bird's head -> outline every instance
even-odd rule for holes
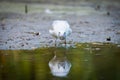
[[[66,32],[59,32],[59,37],[62,41],[63,40],[66,38]]]

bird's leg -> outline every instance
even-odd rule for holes
[[[60,39],[60,31],[58,34],[58,38]],[[58,43],[58,47],[60,44],[61,43]]]
[[[64,42],[65,48],[66,46],[66,33],[65,31],[63,35]]]
[[[57,47],[57,37],[55,40],[55,47]]]
[[[64,42],[65,46],[66,48],[66,37]]]

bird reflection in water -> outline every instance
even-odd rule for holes
[[[62,53],[61,54],[59,53],[58,54],[55,52],[55,54],[53,58],[49,61],[49,67],[50,67],[50,69],[53,76],[57,76],[57,77],[66,77],[69,72],[71,67],[71,64],[70,61],[67,59],[67,57]],[[59,54],[59,55],[58,55]]]

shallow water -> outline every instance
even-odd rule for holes
[[[82,44],[76,44],[76,46],[77,47],[73,48],[66,49],[62,47],[56,48],[52,47],[46,48],[41,48],[33,50],[0,50],[0,80],[120,80],[120,63],[119,65],[120,57],[120,49],[119,45],[114,44],[102,43],[93,43],[89,44],[86,43]],[[71,65],[71,67],[68,66],[70,65],[66,65],[65,67],[64,63],[60,66],[63,66],[64,64],[63,70],[63,72],[66,67],[66,66],[70,68],[65,76],[57,76],[53,75],[49,65],[54,59],[54,64],[58,64],[58,62],[62,62],[66,62],[65,61]],[[58,72],[60,68],[58,66]],[[55,67],[51,68],[54,69]]]

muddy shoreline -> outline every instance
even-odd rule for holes
[[[52,26],[51,25],[54,20],[67,20],[71,26],[71,27],[73,31],[71,35],[67,38],[68,43],[69,43],[72,45],[74,45],[74,43],[78,43],[95,42],[108,42],[118,44],[120,44],[120,6],[111,3],[107,4],[105,3],[98,6],[85,5],[83,6],[79,5],[74,7],[73,5],[66,6],[51,4],[32,4],[28,4],[28,12],[29,13],[25,14],[24,9],[24,4],[22,3],[17,3],[17,4],[13,6],[14,3],[5,2],[4,1],[0,7],[0,49],[33,49],[41,47],[52,46],[54,46],[54,39],[49,33],[49,28],[50,30]]]

